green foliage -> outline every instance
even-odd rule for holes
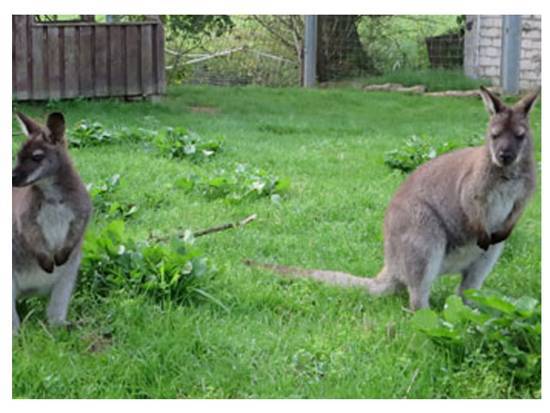
[[[234,23],[232,17],[225,15],[167,15],[161,17],[164,23],[166,38],[166,47],[171,52],[166,54],[167,74],[167,79],[169,83],[180,83],[191,74],[192,68],[188,65],[180,65],[183,55],[197,49],[204,49],[206,44],[214,42],[225,34],[229,35],[234,27]]]
[[[205,142],[197,133],[182,127],[167,127],[158,131],[149,129],[124,127],[110,130],[105,128],[101,123],[96,121],[81,120],[69,134],[69,145],[75,147],[88,147],[109,144],[140,143],[153,144],[162,155],[175,159],[185,158],[196,162],[212,157],[222,149],[223,143],[223,138],[213,139]]]
[[[541,380],[541,306],[535,298],[524,296],[518,299],[514,299],[494,293],[471,290],[464,293],[468,300],[477,305],[478,309],[473,309],[463,304],[459,297],[451,296],[447,299],[443,313],[439,315],[431,309],[423,309],[416,312],[411,321],[414,327],[426,335],[440,347],[449,352],[458,365],[466,360],[473,360],[481,354],[485,359],[489,358],[494,365],[508,376],[512,377],[517,386],[527,387],[533,395],[540,390]]]
[[[159,244],[150,244],[144,241],[136,242],[126,234],[123,220],[111,221],[101,232],[88,232],[84,245],[84,252],[81,266],[80,287],[84,294],[106,296],[117,292],[134,296],[144,295],[161,304],[183,304],[188,303],[198,296],[209,296],[201,289],[199,280],[213,270],[203,253],[193,246],[190,237],[185,240],[175,239],[167,246]]]
[[[114,200],[114,194],[120,183],[120,174],[116,174],[105,179],[98,183],[92,183],[87,185],[87,189],[88,189],[96,216],[100,216],[110,219],[118,218],[127,219],[134,215],[138,209],[136,205],[129,203],[122,202]]]
[[[174,128],[168,127],[155,136],[154,142],[160,153],[173,159],[180,159],[185,158],[196,162],[207,159],[215,155],[222,149],[223,143],[223,139],[205,141],[196,133],[184,128]]]
[[[189,41],[199,42],[208,37],[218,37],[230,30],[235,26],[230,16],[226,15],[165,15],[161,17],[167,33],[167,40],[172,40],[176,38],[183,38]]]
[[[413,135],[406,139],[400,148],[385,152],[384,157],[384,163],[389,167],[405,173],[409,173],[425,162],[438,156],[443,154],[465,146],[480,146],[483,142],[483,135],[471,135],[471,136],[463,141],[463,144],[459,144],[454,141],[449,141],[433,143],[434,139],[428,137]]]
[[[290,189],[290,180],[287,178],[280,178],[258,168],[253,168],[244,164],[239,163],[231,170],[222,169],[209,176],[203,176],[193,175],[186,177],[181,177],[177,179],[175,185],[179,188],[188,191],[195,191],[211,199],[224,198],[230,202],[238,202],[248,199],[255,199],[263,197],[271,197],[272,201],[278,203],[283,195]]]
[[[412,171],[425,162],[447,152],[456,149],[457,145],[451,143],[445,142],[436,146],[430,143],[426,139],[413,134],[405,140],[404,145],[397,149],[390,150],[384,154],[384,163],[391,168],[407,173]]]
[[[70,133],[68,139],[69,146],[76,147],[87,147],[108,144],[112,143],[114,139],[113,133],[105,129],[101,123],[96,121],[82,120],[77,123]]]

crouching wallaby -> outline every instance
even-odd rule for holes
[[[264,267],[286,275],[307,277],[337,285],[362,287],[374,295],[390,293],[405,286],[408,290],[411,310],[429,307],[430,288],[435,278],[445,273],[462,273],[462,280],[457,293],[462,296],[465,289],[478,289],[499,258],[504,244],[522,213],[529,198],[534,191],[536,175],[532,134],[529,125],[529,115],[539,92],[528,95],[511,107],[506,106],[500,99],[482,86],[481,96],[490,115],[485,144],[479,147],[462,149],[442,155],[420,166],[398,189],[387,210],[384,223],[385,263],[377,278],[363,278],[340,272],[302,269],[247,261],[249,265]]]
[[[91,211],[91,201],[87,191],[70,159],[64,135],[65,125],[63,115],[59,113],[51,113],[44,128],[23,114],[18,112],[17,117],[27,138],[17,156],[17,163],[12,172],[12,287],[13,300],[12,326],[13,334],[17,333],[20,321],[16,309],[16,299],[29,295],[50,295],[47,310],[48,321],[52,324],[64,324],[71,296],[76,279],[81,257],[81,247],[83,236]]]

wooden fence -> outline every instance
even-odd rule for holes
[[[158,20],[142,22],[120,23],[98,23],[81,21],[69,22],[42,23],[36,22],[33,16],[23,15],[13,15],[12,20],[12,93],[14,100],[36,100],[59,99],[82,97],[103,97],[120,96],[124,97],[157,95],[165,93],[164,35],[162,23]]]

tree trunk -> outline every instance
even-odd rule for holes
[[[371,60],[364,49],[359,37],[357,29],[357,24],[361,16],[353,15],[319,15],[318,20],[317,68],[317,81],[322,82],[330,80],[354,76],[367,73],[373,73],[374,69]]]

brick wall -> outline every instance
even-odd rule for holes
[[[500,86],[502,33],[502,15],[469,15],[466,22],[464,68],[465,74],[473,78],[489,79],[496,86]],[[533,89],[541,85],[541,17],[537,15],[523,15],[522,20],[522,33],[520,59],[520,77],[519,86],[521,90]]]

